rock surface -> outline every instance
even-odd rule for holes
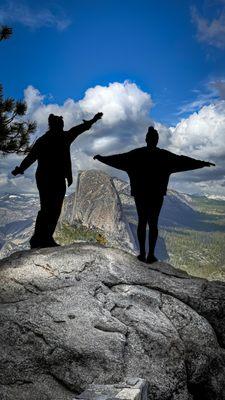
[[[62,221],[67,221],[72,225],[77,223],[77,222],[88,228],[101,230],[110,244],[128,251],[130,250],[133,254],[137,249],[136,242],[122,209],[122,205],[116,189],[114,185],[113,180],[109,175],[101,171],[91,170],[79,171],[77,182],[76,193],[74,197],[69,197],[65,203],[61,218]]]
[[[82,392],[91,384],[115,384],[137,376],[146,380],[149,384],[149,400],[225,400],[225,351],[225,284],[191,277],[165,263],[156,263],[149,266],[138,261],[134,256],[117,249],[85,244],[77,244],[67,247],[18,252],[0,262],[0,296],[1,302],[0,325],[0,400],[71,400]]]
[[[134,400],[148,400],[148,384],[145,380],[136,378],[128,379],[127,378],[126,382],[117,383],[112,385],[96,385],[94,384],[89,386],[87,390],[86,390],[77,397],[72,400]]]

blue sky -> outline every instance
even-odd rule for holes
[[[86,89],[97,84],[102,85],[117,81],[121,82],[127,79],[133,81],[145,91],[151,93],[155,106],[152,111],[152,116],[165,123],[176,122],[179,118],[176,114],[182,105],[195,99],[197,89],[204,92],[206,83],[215,78],[222,78],[225,67],[225,52],[215,48],[210,48],[204,43],[198,42],[196,25],[192,20],[191,7],[195,6],[201,13],[203,1],[175,0],[171,1],[165,0],[127,0],[123,1],[113,0],[75,0],[77,1],[51,2],[41,1],[36,4],[32,1],[21,2],[34,17],[42,10],[51,10],[58,20],[64,20],[69,24],[63,29],[59,29],[54,22],[45,27],[44,18],[33,27],[24,22],[8,18],[8,23],[14,28],[14,35],[10,40],[1,44],[1,56],[3,60],[0,67],[1,78],[7,94],[17,97],[23,97],[23,90],[31,84],[43,93],[51,95],[59,104],[69,97],[76,99],[82,98]],[[218,11],[217,7],[208,7],[205,1],[204,16],[210,16]],[[0,2],[1,7],[7,8],[7,2]]]
[[[35,2],[28,0],[0,0],[0,23],[7,24],[13,28],[13,36],[0,44],[0,80],[4,87],[5,95],[17,98],[25,98],[29,105],[28,115],[39,123],[38,135],[45,131],[48,112],[62,113],[68,124],[80,122],[81,117],[89,113],[105,110],[104,120],[96,133],[96,139],[92,144],[93,150],[109,153],[113,151],[141,143],[144,130],[149,123],[154,123],[160,131],[162,145],[177,153],[182,153],[216,162],[217,168],[213,171],[177,179],[176,188],[186,191],[196,192],[201,187],[202,192],[225,193],[224,164],[225,150],[225,0],[147,0],[69,0],[43,1]],[[11,177],[8,171],[17,158],[10,157],[1,162],[0,191],[6,190],[11,185],[13,191],[18,185],[19,180]],[[74,153],[75,163],[83,168],[94,167],[90,162],[90,151],[85,150],[86,142],[82,139],[78,143],[83,159],[87,160],[86,166],[79,162],[79,155]],[[28,180],[33,179],[28,172]]]

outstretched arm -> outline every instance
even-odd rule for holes
[[[96,155],[92,158],[95,160],[96,159],[101,162],[112,167],[122,170],[127,171],[129,164],[129,158],[128,154],[130,153],[121,153],[123,154],[118,154],[107,156]]]
[[[38,139],[32,147],[28,154],[21,163],[20,166],[15,167],[15,168],[12,172],[13,175],[15,176],[19,174],[23,174],[26,169],[28,168],[37,160],[39,151],[39,142]]]
[[[173,173],[191,170],[197,169],[205,167],[215,166],[215,164],[208,162],[181,155],[172,154],[170,158],[171,173]]]
[[[97,113],[92,119],[88,121],[84,120],[83,119],[83,123],[72,128],[68,131],[66,133],[68,139],[70,143],[71,144],[79,135],[87,130],[89,130],[95,122],[102,118],[103,114],[103,113]]]

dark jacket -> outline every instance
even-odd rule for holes
[[[129,152],[125,153],[108,156],[98,156],[98,160],[108,165],[121,170],[126,171],[130,179],[131,191],[131,195],[134,196],[151,194],[158,195],[166,195],[170,174],[178,172],[196,169],[204,167],[206,164],[204,161],[198,160],[182,155],[178,155],[163,149],[157,148],[150,148],[146,147],[135,149]]]
[[[26,158],[22,162],[19,167],[22,173],[32,164],[37,160],[38,161],[38,165],[36,173],[36,178],[42,182],[47,182],[51,183],[60,181],[60,179],[67,179],[68,185],[69,187],[71,185],[73,180],[72,176],[72,172],[70,150],[70,146],[77,136],[91,127],[92,123],[91,121],[85,121],[84,123],[73,128],[68,131],[56,132],[48,131],[36,141]]]

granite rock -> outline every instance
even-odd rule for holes
[[[0,396],[1,400],[70,400],[79,395],[91,384],[102,385],[118,384],[134,377],[145,379],[149,385],[148,400],[225,400],[225,348],[225,284],[191,277],[165,263],[155,263],[149,266],[138,261],[134,256],[119,249],[87,244],[76,244],[66,247],[18,252],[0,262]]]
[[[135,253],[138,250],[137,245],[129,224],[123,211],[121,202],[112,178],[104,172],[95,170],[86,170],[84,171],[79,171],[78,176],[76,190],[75,194],[69,196],[64,205],[61,217],[61,221],[66,221],[71,225],[80,224],[88,228],[97,230],[104,235],[110,245]]]

